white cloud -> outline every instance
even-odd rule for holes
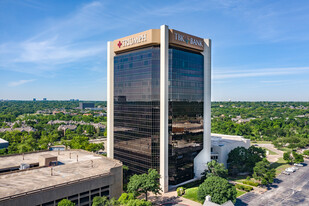
[[[20,86],[21,85],[35,81],[35,79],[32,79],[28,80],[24,80],[14,81],[9,83],[8,86],[13,87]]]
[[[227,71],[214,72],[213,77],[213,79],[231,79],[235,78],[252,77],[274,76],[283,75],[290,75],[308,73],[309,71],[309,67],[293,67],[291,68],[269,68],[261,69],[241,70],[233,70],[231,69]]]

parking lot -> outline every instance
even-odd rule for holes
[[[299,167],[299,170],[289,175],[280,174],[275,181],[271,187],[269,191],[268,191],[263,194],[255,194],[251,192],[246,194],[237,199],[236,205],[251,205],[249,206],[267,205],[272,206],[276,205],[280,205],[292,206],[290,205],[308,206],[309,204],[309,160],[304,162],[308,165],[304,167]]]

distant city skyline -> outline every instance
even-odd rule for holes
[[[243,1],[224,0],[194,1],[156,1],[156,3],[144,1],[134,1],[129,4],[125,1],[116,2],[111,0],[101,1],[59,1],[18,0],[14,1],[5,0],[0,3],[0,99],[21,100],[43,99],[52,100],[67,100],[72,99],[105,101],[107,92],[106,49],[107,41],[147,30],[151,28],[159,28],[163,24],[167,24],[173,29],[212,39],[212,101],[295,101],[309,101],[309,94],[307,90],[309,86],[309,26],[308,1]]]

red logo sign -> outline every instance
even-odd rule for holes
[[[117,44],[119,48],[120,48],[122,44],[120,40],[118,44]]]

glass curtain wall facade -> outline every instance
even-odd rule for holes
[[[169,48],[169,116],[169,157],[168,162],[169,166],[168,170],[169,176],[169,185],[175,185],[194,178],[194,159],[203,148],[203,111],[204,89],[204,74],[203,55],[173,48]]]
[[[159,170],[160,158],[160,51],[160,47],[150,47],[116,55],[114,58],[114,158],[119,160],[129,167],[130,172],[139,174],[147,172],[150,167]],[[203,122],[204,74],[203,55],[175,48],[169,47],[169,79],[168,89],[169,97],[168,101],[169,155],[168,161],[169,185],[175,185],[190,179],[194,178],[194,159],[203,147]]]
[[[129,173],[139,174],[147,172],[149,168],[153,168],[159,170],[159,158],[160,146],[159,148],[160,118],[160,51],[159,47],[149,47],[151,48],[142,49],[118,55],[114,57],[114,158],[123,162],[123,164],[129,167]]]

